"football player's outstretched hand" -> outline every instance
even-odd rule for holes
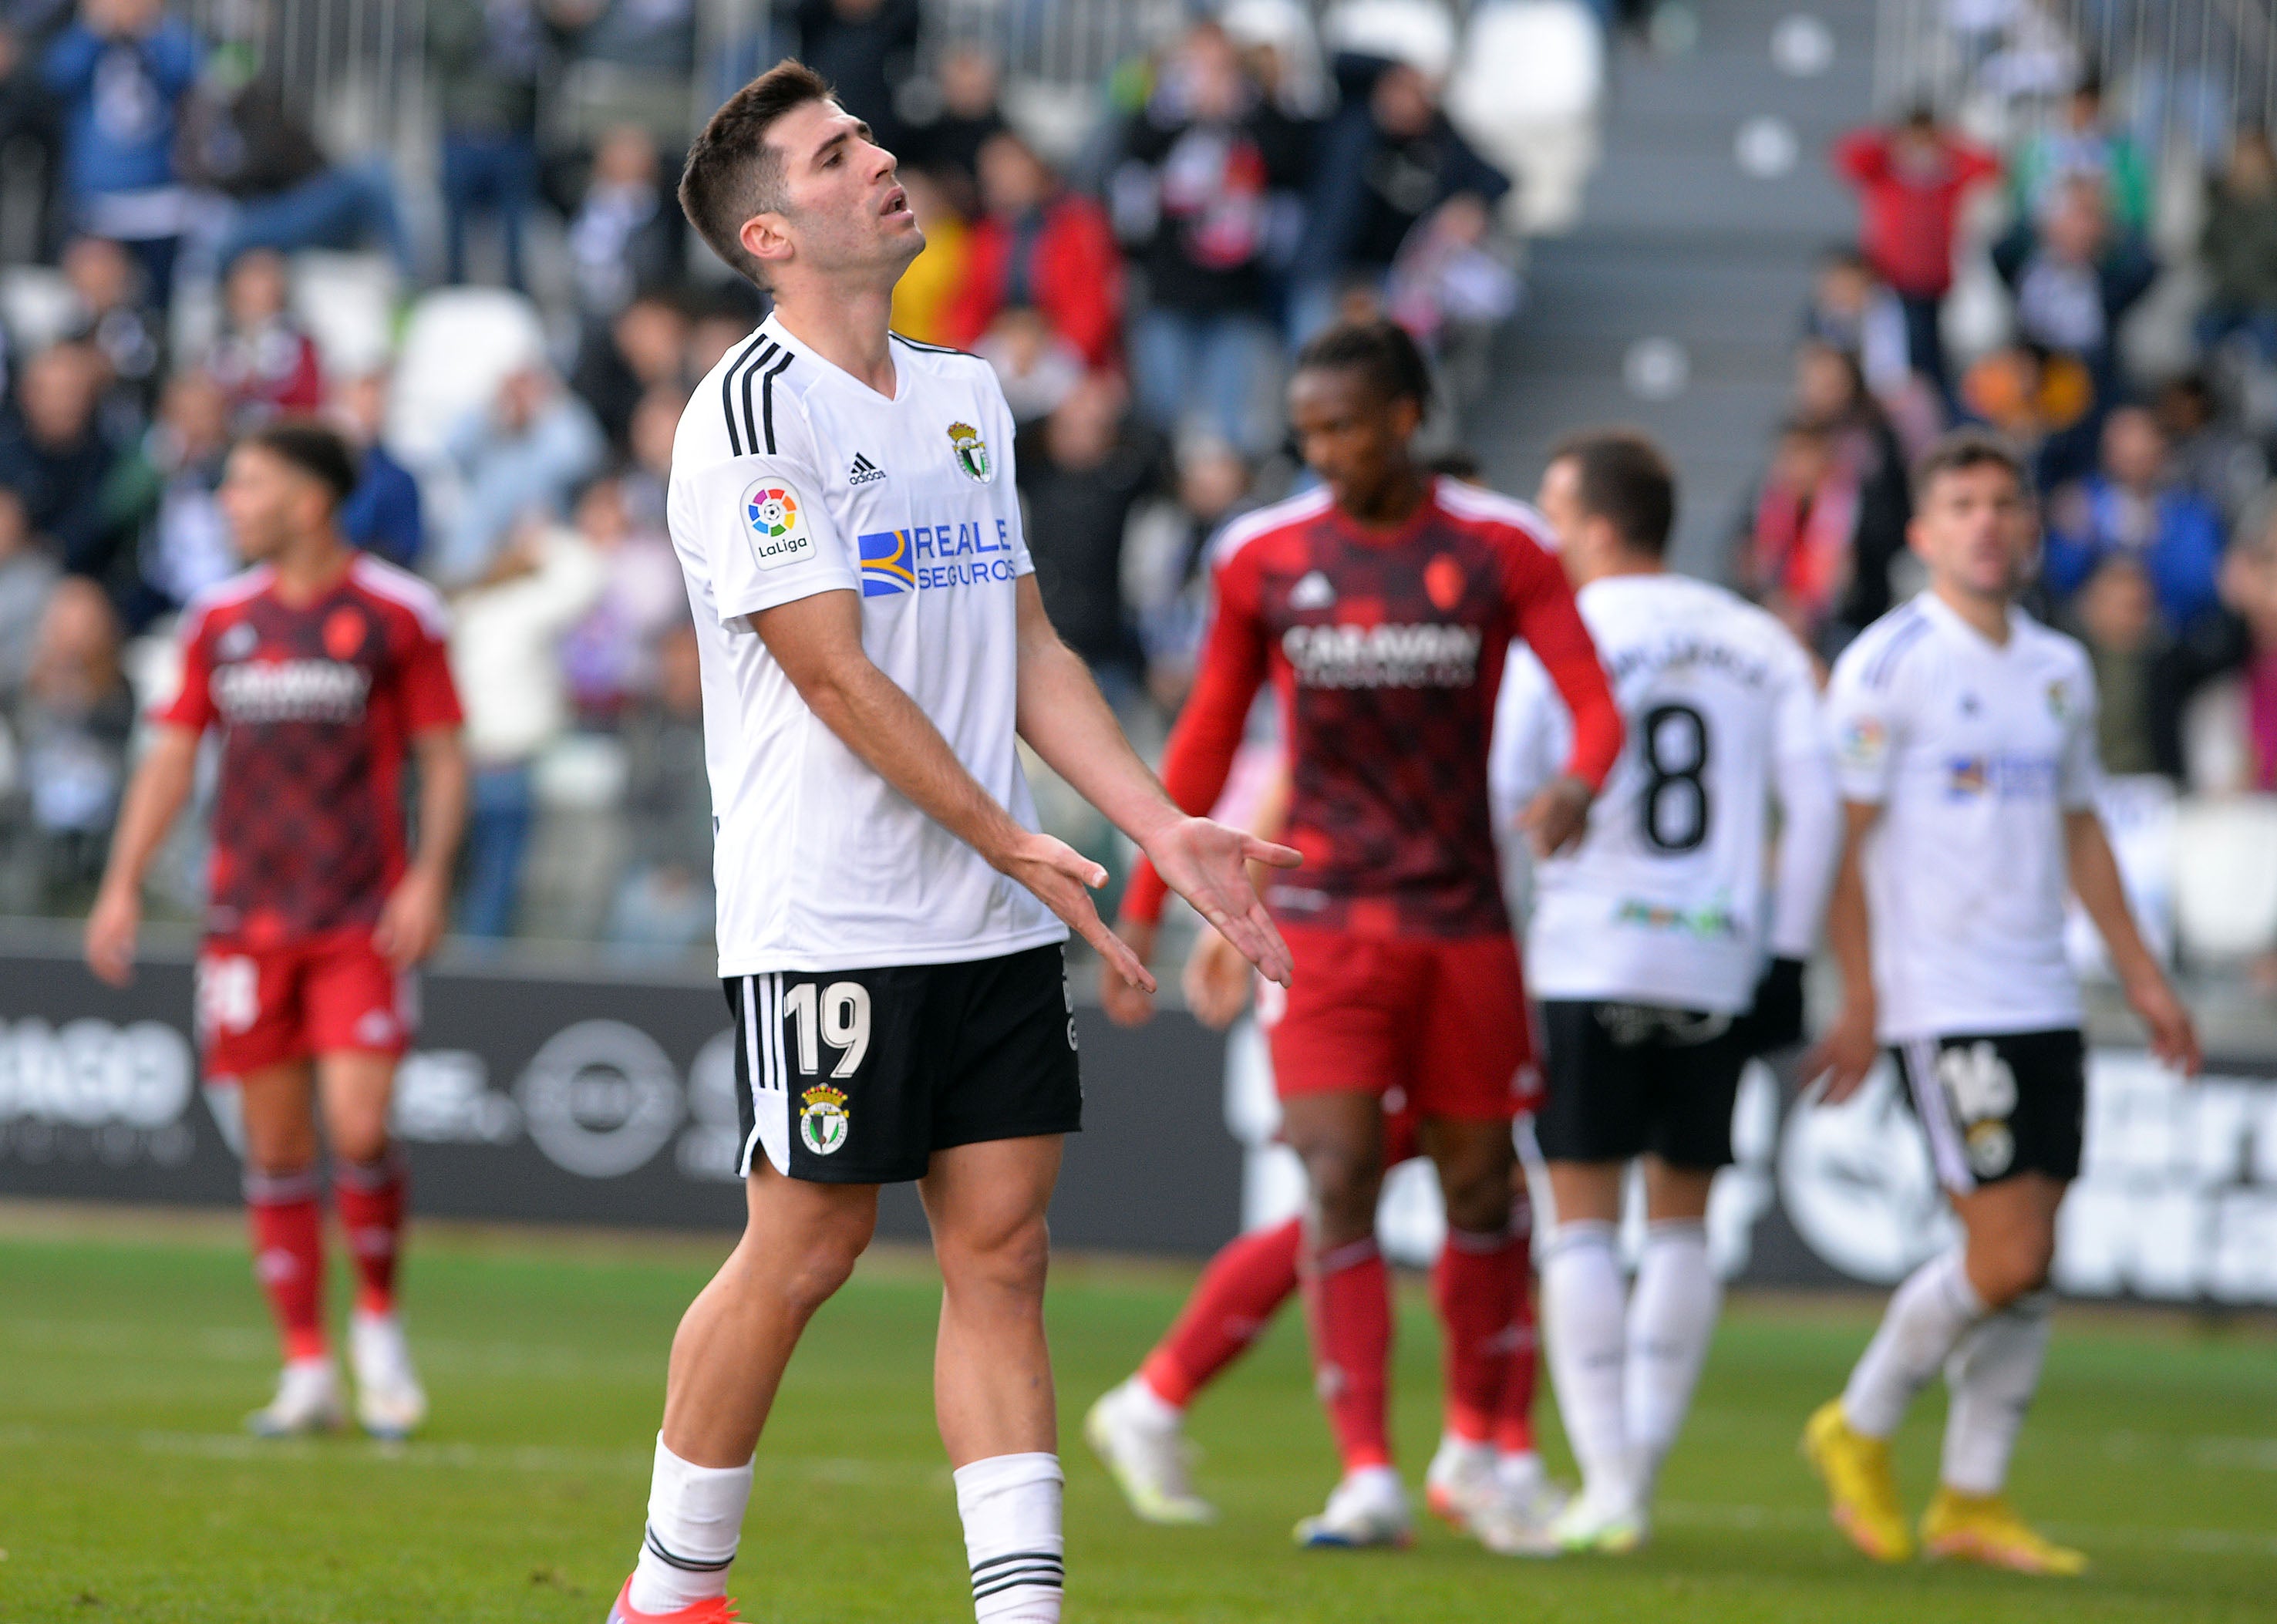
[[[1166,884],[1189,902],[1205,920],[1267,977],[1286,987],[1294,974],[1291,953],[1249,878],[1246,866],[1253,862],[1274,868],[1294,868],[1303,861],[1299,851],[1205,818],[1187,817],[1170,824],[1148,844],[1146,853]]]

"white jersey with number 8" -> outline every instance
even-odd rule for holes
[[[1581,588],[1577,602],[1603,660],[1627,729],[1623,751],[1594,807],[1580,845],[1537,865],[1527,942],[1528,985],[1544,999],[1632,1002],[1733,1015],[1747,1010],[1768,954],[1806,958],[1816,938],[1833,867],[1836,800],[1812,667],[1802,647],[1774,618],[1722,588],[1672,573],[1604,576]],[[1505,831],[1563,758],[1571,722],[1537,661],[1515,656],[1508,666],[1496,724],[1490,773],[1500,827]],[[1767,869],[1776,806],[1780,850],[1777,887]]]

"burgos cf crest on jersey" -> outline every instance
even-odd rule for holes
[[[978,483],[987,484],[993,477],[993,465],[986,445],[976,428],[960,421],[950,423],[947,430],[959,469]]]
[[[775,569],[813,554],[814,543],[802,515],[802,501],[796,491],[776,477],[766,477],[753,482],[743,492],[742,505],[746,533],[757,568],[764,571]]]
[[[817,1156],[828,1156],[844,1146],[850,1122],[843,1105],[847,1097],[843,1091],[826,1083],[805,1089],[802,1095],[803,1107],[799,1118],[799,1133],[806,1147]]]

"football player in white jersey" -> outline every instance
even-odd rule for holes
[[[1870,1558],[1901,1561],[1916,1549],[1891,1478],[1888,1445],[1914,1395],[1942,1369],[1951,1391],[1938,1490],[1920,1526],[1927,1554],[2039,1574],[2078,1574],[2086,1559],[2030,1529],[2001,1497],[2008,1460],[2045,1355],[2056,1211],[2080,1164],[2085,1089],[2081,999],[2063,944],[2067,891],[2076,896],[2102,936],[2122,988],[2160,1061],[2194,1073],[2201,1058],[2191,1020],[2139,934],[2097,811],[2096,695],[2085,651],[2014,606],[2037,551],[2037,521],[2016,455],[1990,436],[1962,431],[1935,446],[1918,469],[1909,545],[1928,569],[1929,589],[1867,629],[1836,664],[1828,707],[1847,827],[1827,933],[1845,980],[1844,1010],[1806,1064],[1808,1076],[1824,1069],[1830,1102],[1854,1092],[1885,1044],[1893,1050],[1965,1239],[1905,1280],[1843,1391],[1809,1418],[1804,1452],[1827,1483],[1834,1522]]]
[[[1013,423],[986,363],[888,335],[892,288],[924,243],[887,154],[803,65],[782,62],[727,101],[692,149],[679,194],[688,216],[727,263],[774,294],[775,313],[698,386],[676,435],[667,517],[696,614],[714,810],[720,972],[737,1028],[749,1224],[741,1244],[684,1317],[674,1341],[643,1549],[611,1624],[718,1624],[751,1483],[753,1448],[805,1321],[844,1281],[872,1234],[880,1183],[918,1181],[945,1283],[935,1361],[936,1414],[954,1472],[979,1620],[1039,1624],[1059,1619],[1064,1563],[1053,1387],[1042,1321],[1047,1199],[1082,1102],[1060,946],[1072,925],[1107,957],[1107,972],[1153,984],[1088,901],[1105,871],[1039,829],[1015,746],[1022,739],[1138,843],[1164,878],[1273,979],[1288,980],[1289,955],[1245,876],[1245,861],[1293,866],[1296,852],[1178,811],[1124,740],[1083,664],[1052,632],[1034,583],[1009,462]]]
[[[1684,1419],[1720,1305],[1703,1223],[1715,1171],[1732,1161],[1732,1117],[1742,1067],[1754,1054],[1801,1041],[1802,965],[1815,945],[1837,857],[1839,808],[1809,656],[1779,621],[1723,588],[1668,572],[1664,559],[1674,510],[1673,477],[1657,448],[1634,432],[1578,435],[1553,454],[1536,499],[1561,537],[1561,556],[1626,723],[1626,743],[1577,848],[1535,862],[1526,958],[1546,1036],[1546,1099],[1534,1122],[1556,1206],[1542,1262],[1543,1337],[1566,1432],[1583,1472],[1583,1491],[1552,1526],[1554,1544],[1568,1551],[1629,1552],[1645,1539],[1653,1484]],[[1562,759],[1566,715],[1536,662],[1512,659],[1496,718],[1493,781],[1504,827]],[[1626,1297],[1617,1243],[1624,1176],[1642,1158],[1649,1230],[1634,1289]]]

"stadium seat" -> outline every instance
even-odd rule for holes
[[[2277,796],[2240,796],[2186,799],[2176,811],[2174,901],[2180,947],[2188,959],[2199,964],[2229,962],[2258,956],[2277,947]]]
[[[293,261],[293,315],[316,343],[328,377],[357,378],[387,364],[398,286],[394,269],[385,255],[307,250]]]
[[[430,468],[440,459],[446,435],[466,413],[491,400],[505,377],[544,355],[544,332],[537,309],[526,297],[501,288],[451,287],[427,294],[415,305],[403,332],[395,376],[387,440],[391,449],[415,469]]]
[[[1433,79],[1443,78],[1453,66],[1456,56],[1456,28],[1446,8],[1432,0],[1339,0],[1321,19],[1321,39],[1332,51],[1369,56],[1409,65]]]
[[[1493,0],[1471,14],[1448,96],[1450,114],[1468,136],[1516,179],[1512,225],[1530,233],[1569,229],[1580,214],[1583,186],[1596,156],[1595,121],[1604,80],[1603,33],[1591,13],[1574,0]]]

